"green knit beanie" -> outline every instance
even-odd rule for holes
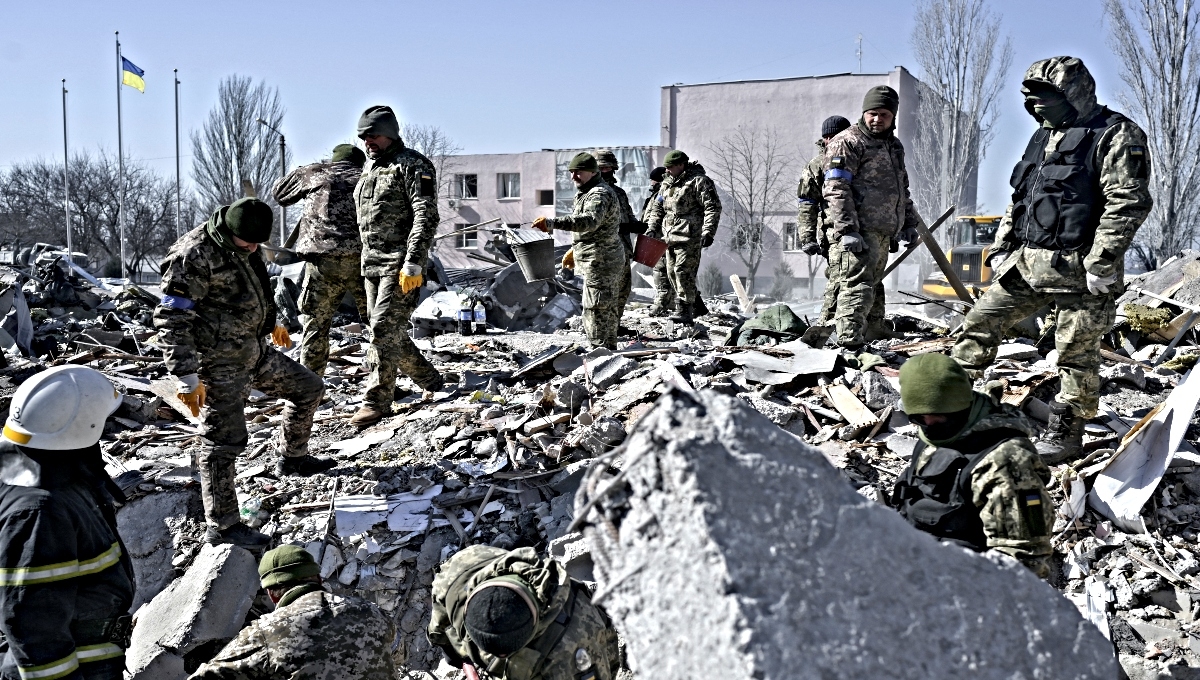
[[[586,152],[582,152],[573,157],[568,167],[568,171],[584,170],[582,171],[599,172],[599,166],[596,158]]]
[[[868,91],[864,98],[862,110],[863,112],[876,109],[886,109],[894,114],[897,112],[899,103],[899,95],[894,89],[888,86],[877,86]]]
[[[302,547],[288,544],[274,549],[264,554],[259,565],[258,570],[262,587],[269,588],[294,582],[301,581],[320,574],[320,568],[310,553]]]
[[[272,209],[264,202],[256,198],[247,197],[238,200],[231,204],[225,214],[225,224],[229,231],[239,238],[250,243],[261,243],[269,241],[274,223],[274,215]]]
[[[365,153],[356,146],[348,144],[341,144],[334,147],[332,155],[332,162],[348,161],[361,168],[365,162]]]
[[[671,150],[666,156],[664,160],[664,166],[667,167],[687,162],[689,158],[686,153],[679,150]]]
[[[361,138],[366,135],[377,136],[385,136],[394,140],[400,138],[400,130],[398,121],[393,111],[389,106],[381,105],[369,107],[360,117],[357,127],[357,136]]]
[[[901,398],[905,412],[910,415],[939,414],[955,413],[969,408],[973,402],[972,382],[962,367],[952,358],[944,354],[930,353],[912,357],[902,365],[899,374]]]

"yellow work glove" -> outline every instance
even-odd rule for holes
[[[177,387],[177,396],[190,411],[194,417],[198,417],[206,402],[206,388],[197,375],[193,373],[178,378]]]
[[[567,251],[563,257],[561,263],[562,268],[572,270],[575,268],[575,262],[573,248]]]
[[[276,325],[271,335],[273,344],[278,347],[283,348],[290,348],[292,344],[288,330],[283,325]]]
[[[402,272],[399,276],[399,285],[403,294],[407,294],[423,285],[423,275],[418,273],[414,275],[407,275]]]
[[[538,217],[531,223],[531,228],[542,231],[548,233],[551,231],[547,223],[547,219],[544,217]]]

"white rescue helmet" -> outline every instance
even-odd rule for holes
[[[31,448],[46,450],[70,450],[86,448],[97,443],[103,433],[105,421],[122,403],[122,397],[107,378],[96,370],[83,366],[65,365],[51,368],[33,376],[19,386],[12,399],[9,416],[3,428],[3,439]]]

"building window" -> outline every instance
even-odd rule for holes
[[[520,173],[500,173],[497,175],[498,183],[498,190],[497,195],[499,199],[511,199],[520,198],[521,194],[520,177]]]
[[[476,174],[463,174],[455,176],[458,198],[469,199],[478,198],[478,178]]]
[[[467,230],[465,231],[459,231],[455,236],[455,247],[459,249],[475,249],[478,245],[478,230]],[[472,225],[466,224],[459,224],[455,226],[455,230],[463,230]]]
[[[539,190],[538,195],[538,206],[552,206],[555,204],[554,195],[554,190]]]
[[[800,249],[799,236],[796,222],[784,222],[784,232],[785,250],[792,251]]]

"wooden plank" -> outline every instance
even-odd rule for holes
[[[533,434],[551,428],[557,424],[569,422],[571,418],[570,412],[543,417],[528,421],[524,426],[524,431],[528,434]]]
[[[975,301],[965,287],[942,250],[933,238],[930,232],[921,222],[917,220],[915,227],[935,260],[959,298],[964,302],[973,305]]]
[[[176,381],[172,379],[165,379],[152,382],[149,387],[150,391],[163,399],[165,403],[182,416],[189,422],[199,425],[203,423],[201,418],[193,416],[190,409],[178,398]]]
[[[844,384],[827,385],[824,391],[836,409],[847,421],[852,427],[861,428],[875,425],[879,420]]]
[[[730,280],[735,292],[740,300],[743,311],[749,313],[753,313],[753,304],[749,298],[745,289],[740,279],[737,275],[731,275]]]
[[[921,245],[924,239],[923,237],[906,246],[906,249],[889,264],[880,279],[886,279],[887,276]],[[951,206],[928,228],[928,232],[931,234],[939,228],[943,223],[955,210],[956,206]]]

